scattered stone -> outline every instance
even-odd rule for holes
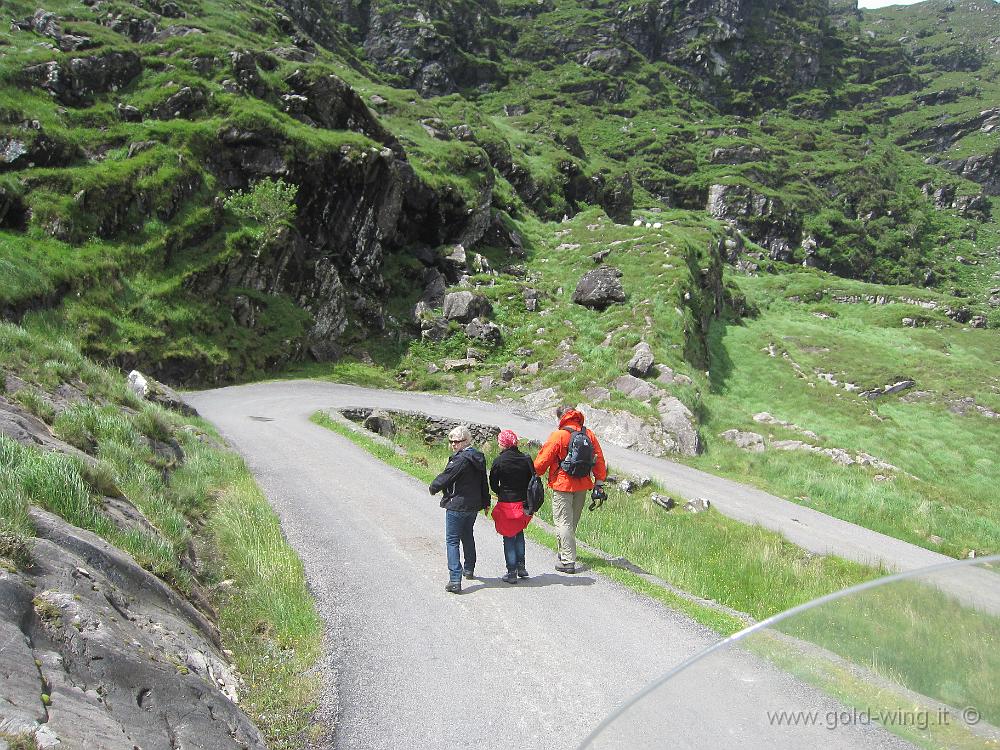
[[[611,249],[606,249],[595,253],[590,256],[595,264],[601,264],[607,259],[611,252]]]
[[[524,364],[522,367],[522,373],[529,376],[537,376],[542,368],[541,363],[536,361],[531,363]]]
[[[517,369],[513,363],[508,363],[500,370],[500,377],[502,381],[509,382],[513,380],[517,372]]]
[[[468,347],[466,353],[466,358],[475,360],[481,362],[485,360],[485,354],[481,351],[472,347]]]
[[[590,386],[582,391],[582,395],[586,397],[589,401],[596,402],[601,402],[610,400],[611,396],[611,392],[606,388],[598,386]]]
[[[888,384],[880,388],[872,389],[860,392],[859,395],[864,398],[871,400],[901,392],[902,391],[911,388],[915,385],[915,381],[909,379],[905,379],[892,384]]]
[[[556,359],[551,366],[552,370],[568,372],[572,372],[579,368],[583,363],[582,358],[573,353],[565,353]]]
[[[720,434],[720,437],[726,441],[734,443],[738,448],[752,452],[763,452],[765,449],[765,442],[763,436],[754,432],[745,432],[734,429],[730,429]]]
[[[421,336],[422,340],[437,342],[441,341],[448,337],[450,330],[449,322],[446,318],[440,317],[421,320]]]
[[[621,491],[627,494],[633,494],[639,487],[638,483],[627,479],[622,481],[619,485]]]
[[[520,357],[530,357],[534,352],[534,350],[528,347],[521,347],[514,351],[515,356]]]
[[[603,310],[613,304],[618,304],[626,302],[626,296],[620,280],[623,272],[611,266],[603,266],[584,275],[579,282],[572,296],[572,302],[596,310]]]
[[[446,359],[443,364],[445,372],[465,371],[472,370],[478,363],[473,359],[464,358],[466,359]]]
[[[428,374],[434,374],[440,371],[440,368],[434,363],[429,363],[426,368]]]
[[[641,342],[634,347],[634,353],[628,364],[628,370],[631,375],[641,378],[647,376],[651,371],[655,362],[652,350],[649,344],[645,342]]]
[[[656,493],[652,493],[650,497],[651,501],[655,504],[667,511],[669,511],[675,508],[677,504],[673,498]]]
[[[699,498],[688,501],[685,505],[685,510],[686,510],[692,513],[700,513],[708,511],[711,506],[710,500],[703,498]]]

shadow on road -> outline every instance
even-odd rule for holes
[[[476,578],[476,584],[464,586],[462,590],[463,594],[474,592],[481,589],[492,588],[504,588],[509,589],[528,588],[559,585],[564,586],[587,586],[595,584],[595,578],[578,575],[572,575],[542,574],[519,580],[518,584],[509,584],[502,581],[499,576],[495,578]]]

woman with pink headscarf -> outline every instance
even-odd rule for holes
[[[534,465],[531,457],[521,452],[518,447],[518,437],[512,430],[503,430],[498,437],[498,442],[502,450],[492,464],[489,474],[489,484],[499,499],[492,512],[497,531],[503,538],[507,572],[502,580],[509,584],[516,584],[519,578],[528,578],[525,562],[525,546],[524,531],[532,517],[524,512],[528,485],[534,474]]]

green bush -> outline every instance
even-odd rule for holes
[[[236,191],[225,199],[225,207],[237,217],[254,222],[260,226],[253,231],[254,238],[264,246],[275,240],[281,229],[291,225],[295,217],[295,203],[298,187],[287,183],[280,179],[266,178],[257,182],[247,191]]]

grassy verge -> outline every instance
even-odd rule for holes
[[[772,532],[740,524],[712,511],[703,514],[665,513],[650,500],[654,484],[628,496],[612,486],[609,501],[600,512],[585,513],[578,531],[579,538],[611,555],[624,557],[675,587],[759,619],[767,617],[814,598],[880,575],[880,571],[836,558],[810,555]],[[402,428],[395,441],[405,451],[400,453],[362,433],[357,432],[320,412],[313,416],[314,422],[345,436],[386,463],[429,483],[447,460],[447,446],[425,444],[419,433]],[[619,569],[597,556],[585,555],[582,560],[606,575],[684,612],[721,632],[732,633],[745,623],[667,591],[659,589],[635,574]],[[544,531],[530,526],[532,538],[552,548],[555,540]],[[546,503],[539,515],[543,520],[551,521],[550,503]],[[491,459],[495,449],[487,447],[487,459]]]
[[[224,448],[208,424],[138,400],[115,374],[91,363],[66,340],[4,323],[0,325],[0,385],[4,373],[16,373],[29,385],[12,396],[49,423],[54,435],[94,457],[90,460],[34,449],[0,435],[0,558],[5,566],[24,566],[30,561],[32,528],[28,510],[33,505],[47,509],[79,527],[91,530],[132,555],[138,563],[186,594],[200,586],[207,587],[218,610],[223,642],[245,680],[240,706],[264,733],[272,748],[297,748],[310,731],[319,684],[309,672],[320,655],[322,624],[314,608],[299,559],[284,538],[278,520],[240,457]],[[152,525],[150,529],[122,529],[104,511],[104,497],[126,497]],[[53,405],[51,393],[65,382],[93,399]],[[191,547],[199,551],[197,569],[186,562]]]

